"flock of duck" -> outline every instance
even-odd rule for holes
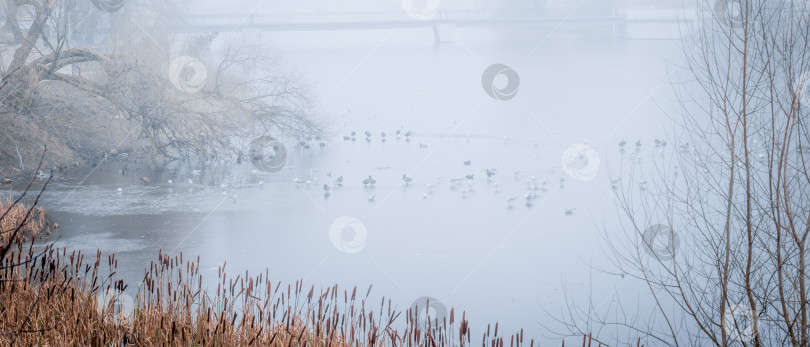
[[[450,189],[461,191],[461,197],[466,199],[474,189],[476,183],[474,174],[470,173],[466,175],[447,179],[438,175],[425,186],[425,191],[422,196],[425,200],[434,192],[434,188],[446,181],[450,183]],[[549,191],[551,187],[549,180],[531,176],[525,180],[526,187],[523,196],[508,196],[505,200],[508,208],[512,208],[515,203],[522,200],[527,206],[531,206],[539,197],[543,193]],[[342,187],[346,181],[343,175],[332,179],[332,172],[325,173],[331,181],[322,185],[324,197],[328,198],[336,187]],[[305,187],[318,186],[319,169],[310,169],[308,179],[294,178],[293,182],[298,187]],[[496,193],[500,192],[500,183],[495,181],[494,177],[498,174],[498,168],[487,168],[483,170],[486,177],[486,183],[494,188]],[[370,190],[376,186],[377,182],[373,175],[369,175],[361,181],[363,187]],[[394,134],[398,140],[403,137],[407,141],[411,141],[412,135],[411,131],[396,130]],[[409,187],[416,181],[406,174],[402,174],[401,179],[403,187]],[[357,132],[353,131],[348,135],[343,136],[343,141],[357,141]],[[371,142],[372,135],[371,131],[363,131],[365,141]],[[573,215],[577,208],[565,208],[564,215]],[[620,151],[623,153],[628,142],[624,140],[618,144]],[[559,177],[559,188],[564,188],[566,177]],[[379,134],[381,142],[385,142],[388,135],[385,131]],[[666,141],[656,139],[656,147],[666,146]],[[368,201],[374,202],[377,196],[371,193],[368,197]],[[471,167],[471,160],[461,162],[465,167]],[[641,148],[641,140],[635,142],[636,150]],[[618,188],[618,182],[613,181],[613,189]],[[515,172],[514,176],[517,180],[521,172]],[[419,143],[421,148],[427,147],[427,145]],[[551,165],[553,172],[556,166]]]
[[[434,193],[434,188],[446,181],[450,183],[450,190],[460,190],[462,198],[467,199],[474,190],[476,183],[475,174],[470,173],[465,175],[447,179],[438,175],[425,186],[425,191],[422,196],[424,200]],[[531,176],[525,180],[525,192],[522,197],[518,196],[507,196],[505,200],[507,208],[512,208],[515,203],[522,200],[530,208],[540,195],[552,189],[549,180]],[[310,169],[307,179],[294,178],[293,183],[299,188],[317,186],[319,182],[320,170],[316,169]],[[335,187],[342,187],[346,181],[342,175],[333,179],[332,172],[327,172],[326,176],[331,181],[322,185],[324,197],[328,198],[332,193]],[[486,177],[486,184],[494,188],[494,193],[500,193],[501,183],[495,181],[495,176],[499,174],[499,168],[484,168],[483,172]],[[369,175],[361,181],[363,187],[372,192],[377,182],[373,175]],[[410,187],[416,180],[403,173],[401,177],[402,184],[405,188]],[[413,132],[396,130],[395,135],[398,139],[404,136],[406,141],[410,141]],[[656,148],[667,147],[667,141],[655,139]],[[352,131],[350,135],[342,137],[347,141],[356,141],[356,132]],[[624,153],[628,142],[624,140],[618,143],[619,151]],[[559,189],[564,188],[566,177],[558,177]],[[565,215],[573,215],[577,208],[564,208]],[[642,145],[640,140],[635,143],[635,153],[639,152]],[[466,167],[471,167],[472,161],[467,159],[461,163]],[[369,142],[372,134],[368,131],[364,131],[365,139]],[[615,189],[619,187],[620,180],[614,180],[611,187]],[[521,173],[519,171],[514,173],[514,179],[519,182]],[[373,194],[368,196],[368,201],[374,202],[377,196]],[[681,150],[689,151],[688,145],[682,145]],[[227,195],[226,187],[222,184],[223,195]],[[640,184],[642,189],[647,185],[643,180]],[[384,139],[387,133],[383,132],[379,135]],[[326,147],[325,142],[320,142],[320,147]],[[551,171],[555,172],[555,165],[551,165]],[[194,184],[192,180],[188,178],[188,184]],[[265,181],[259,181],[259,186],[263,185]],[[148,177],[144,177],[143,181],[149,181]],[[306,144],[301,146],[306,148],[310,145]],[[122,189],[118,187],[117,191],[121,193]],[[172,179],[167,182],[172,185]],[[379,167],[380,169],[389,167]]]
[[[404,132],[401,130],[395,130],[395,136],[400,139],[400,136],[404,136],[406,141],[410,141],[411,134],[413,133],[409,130]],[[356,131],[352,131],[349,135],[344,135],[343,138],[344,141],[356,141],[356,137],[357,135]],[[364,133],[366,142],[371,142],[372,133],[367,130]],[[385,143],[388,134],[384,131],[380,133],[381,141]]]
[[[438,174],[432,182],[425,185],[426,191],[422,194],[423,199],[427,199],[434,192],[434,188],[446,181],[450,183],[451,190],[460,190],[462,198],[467,198],[473,190],[476,183],[474,174],[468,174],[463,176],[455,177],[447,179]],[[547,180],[538,180],[534,175],[526,181],[527,185],[527,192],[524,196],[527,205],[531,205],[533,201],[538,198],[539,192],[544,192],[549,190]],[[309,187],[318,183],[319,169],[310,169],[308,179],[293,178],[293,183],[300,187]],[[343,187],[345,180],[343,176],[339,176],[330,183],[324,183],[322,187],[325,197],[329,197],[335,187]],[[484,170],[487,178],[485,182],[495,188],[496,193],[500,192],[500,183],[492,180],[496,173],[498,168],[488,168]],[[371,190],[376,187],[377,181],[372,175],[369,175],[361,181],[364,188]],[[406,174],[402,174],[401,179],[403,187],[410,187],[414,179]],[[510,196],[505,200],[511,208],[513,203],[518,200],[518,196]],[[373,194],[368,196],[368,200],[373,202],[377,196]],[[562,188],[566,178],[560,178],[560,187]],[[566,214],[573,214],[574,209],[566,209]],[[464,166],[471,166],[471,161],[464,161]],[[325,175],[331,179],[333,174],[329,172]],[[516,171],[515,176],[517,177],[520,173]]]
[[[548,179],[542,179],[532,176],[525,180],[525,192],[522,196],[507,196],[505,200],[508,208],[512,208],[518,201],[524,201],[527,206],[531,206],[542,194],[550,190],[552,186]],[[422,196],[425,200],[434,192],[434,188],[445,181],[449,182],[451,190],[461,190],[461,198],[467,198],[474,189],[476,182],[474,173],[447,179],[438,175],[425,186],[425,191]],[[308,179],[294,178],[293,182],[299,187],[309,187],[314,184],[318,184],[319,169],[310,169]],[[340,176],[328,183],[324,183],[322,187],[325,199],[331,195],[335,187],[342,187],[345,182],[344,176]],[[486,184],[495,188],[495,193],[499,193],[501,184],[494,180],[499,168],[485,168]],[[371,190],[378,183],[373,175],[369,175],[360,182],[364,188]],[[412,135],[411,131],[396,130],[394,134],[397,139],[403,138],[407,141],[411,141]],[[409,187],[416,181],[406,174],[402,174],[401,179],[403,187]],[[348,135],[343,136],[343,141],[357,141],[357,132],[353,131]],[[655,139],[655,147],[661,150],[668,145],[666,140]],[[618,142],[619,152],[624,153],[628,144],[626,140]],[[371,131],[363,131],[365,141],[371,142],[372,135]],[[572,215],[576,213],[576,208],[564,208],[565,215]],[[641,140],[636,140],[634,152],[639,153],[642,146]],[[558,188],[563,188],[567,178],[560,176]],[[620,185],[620,180],[614,180],[611,184],[612,189],[617,189]],[[384,143],[388,135],[386,132],[380,132],[380,140]],[[375,202],[376,195],[372,194],[367,197],[370,202]],[[461,162],[465,167],[471,167],[471,160]],[[639,185],[643,191],[646,187],[646,181],[642,180]],[[681,150],[687,151],[691,148],[687,145],[682,145]],[[514,179],[518,179],[520,172],[514,172]],[[331,179],[333,174],[329,172],[325,175]],[[420,143],[421,149],[428,146]],[[551,165],[552,173],[555,169],[555,165]]]
[[[470,173],[465,175],[447,179],[438,175],[433,179],[422,181],[427,182],[424,187],[423,199],[427,199],[434,193],[434,189],[445,182],[449,182],[450,188],[455,191],[460,191],[462,198],[467,199],[473,191],[477,183],[475,174]],[[508,208],[521,201],[530,207],[542,194],[551,190],[553,185],[546,179],[530,176],[525,181],[525,191],[522,197],[516,195],[506,196],[505,201]],[[495,180],[496,175],[507,177],[511,175],[499,173],[499,167],[482,169],[484,174],[487,186],[493,187],[495,193],[500,193],[501,183]],[[307,179],[294,178],[293,182],[298,188],[318,186],[320,173],[319,169],[310,169]],[[323,193],[325,198],[331,195],[335,187],[341,187],[347,182],[342,175],[333,179],[329,171],[326,175],[330,181],[322,184]],[[360,181],[363,187],[373,193],[377,180],[371,174]],[[400,178],[402,186],[407,188],[419,181],[403,173]],[[412,131],[395,130],[395,135],[397,139],[403,138],[407,141],[411,141]],[[637,158],[641,158],[642,140],[637,140],[630,152]],[[666,140],[655,139],[655,148],[661,153],[668,144]],[[697,149],[687,144],[680,144],[679,151],[686,153],[692,153]],[[619,152],[623,153],[627,152],[628,143],[625,139],[618,143]],[[356,141],[357,133],[353,131],[350,135],[342,136],[345,141]],[[648,182],[642,178],[638,183],[640,190],[646,191],[648,187]],[[611,189],[618,189],[621,185],[621,179],[611,181]],[[565,215],[572,215],[576,213],[576,208],[564,208]],[[566,177],[560,176],[558,180],[560,189],[565,187]],[[365,140],[370,142],[372,135],[370,131],[364,131]],[[469,168],[472,164],[472,160],[466,160],[460,163]],[[520,171],[514,173],[513,180],[520,181]],[[374,202],[377,195],[370,194],[367,201]],[[228,195],[224,183],[222,187],[222,195]],[[384,142],[387,134],[381,131],[380,136]],[[147,177],[141,177],[145,183],[151,180]],[[194,170],[193,175],[199,175],[201,170]],[[319,145],[324,148],[327,143],[320,141]],[[302,141],[304,148],[309,148],[309,144]],[[123,188],[116,188],[119,194],[123,192]],[[191,178],[187,179],[188,184],[194,184]],[[551,165],[551,171],[555,172],[555,165]],[[386,165],[377,169],[389,169]],[[260,181],[257,185],[262,186],[265,181]],[[168,184],[173,184],[173,180],[168,180]],[[420,144],[420,148],[428,145]],[[39,174],[45,176],[44,171]],[[121,174],[127,174],[123,170]],[[235,194],[232,198],[236,198]]]
[[[394,133],[394,136],[398,139],[404,137],[405,141],[409,142],[411,141],[412,131],[406,131],[397,129]],[[309,143],[313,140],[312,136],[299,141],[298,147],[305,149],[311,149],[311,144]],[[357,131],[353,131],[348,135],[344,135],[343,140],[348,142],[349,141],[353,142],[357,141]],[[370,143],[373,135],[370,131],[367,130],[363,133],[365,141]],[[320,148],[324,148],[327,146],[327,142],[323,141],[320,137],[315,137],[314,140],[317,141]],[[385,143],[389,135],[383,130],[380,134],[381,142]],[[419,143],[420,148],[424,148],[428,147],[427,144]]]

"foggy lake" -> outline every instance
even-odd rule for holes
[[[557,334],[566,332],[554,319],[564,311],[567,298],[606,308],[618,297],[633,298],[633,311],[650,309],[645,285],[611,270],[605,238],[621,244],[628,240],[616,205],[612,180],[621,161],[632,155],[639,162],[671,154],[676,148],[655,146],[655,140],[672,134],[672,77],[684,68],[684,55],[677,22],[617,26],[605,24],[452,28],[450,42],[438,43],[429,27],[288,31],[245,31],[222,35],[247,36],[252,44],[269,49],[280,66],[298,76],[311,90],[317,119],[325,124],[328,134],[319,139],[284,139],[288,158],[279,172],[264,172],[246,160],[208,165],[180,160],[157,168],[111,155],[108,161],[55,178],[40,203],[61,226],[47,241],[95,255],[95,249],[117,254],[120,275],[127,280],[133,293],[158,251],[199,259],[213,282],[223,262],[233,274],[269,272],[271,279],[287,284],[303,278],[306,287],[357,286],[364,291],[371,284],[373,304],[384,296],[402,310],[426,295],[467,314],[477,338],[490,322],[512,332],[521,329],[544,344],[560,340]],[[518,82],[514,96],[489,96],[481,74],[496,63],[516,73],[519,82],[500,71],[491,82],[498,91]],[[670,9],[672,18],[682,15],[682,9]],[[635,151],[620,151],[621,140]],[[370,175],[377,183],[363,184]]]
[[[616,292],[636,293],[638,287],[594,270],[604,259],[601,240],[612,231],[617,214],[608,173],[611,159],[620,155],[617,143],[623,139],[647,143],[649,155],[656,155],[652,139],[666,136],[667,117],[654,101],[665,100],[672,90],[664,84],[681,54],[677,40],[638,40],[524,29],[459,29],[456,44],[436,45],[428,29],[328,33],[314,32],[263,35],[261,44],[269,46],[312,85],[321,110],[332,126],[324,148],[304,149],[291,144],[286,168],[276,173],[262,173],[248,163],[196,170],[183,164],[160,171],[131,168],[127,177],[119,174],[121,163],[110,163],[53,184],[43,203],[61,224],[59,245],[92,253],[96,249],[116,253],[126,277],[136,280],[160,250],[200,257],[204,268],[214,273],[224,261],[232,272],[261,272],[268,267],[272,278],[288,283],[303,278],[307,284],[373,287],[372,295],[385,296],[406,307],[417,297],[430,296],[467,313],[478,325],[496,320],[509,329],[523,328],[538,338],[549,334],[539,323],[554,326],[547,312],[559,312],[566,290],[576,297],[609,300]],[[508,102],[491,99],[481,88],[480,73],[494,61],[513,65],[522,78],[518,95]],[[587,142],[603,161],[594,179],[579,181],[566,173],[561,160],[566,147]],[[344,216],[355,218],[368,233],[360,249],[341,249],[329,240],[333,221]],[[527,181],[548,182],[527,205]],[[362,181],[371,174],[377,182],[373,188],[364,186]],[[334,187],[325,198],[323,183]],[[332,183],[341,175],[345,181],[341,187]],[[356,130],[356,141],[342,139]],[[497,169],[493,178],[487,178],[486,169]],[[407,185],[401,179],[403,173],[414,180]],[[450,181],[471,174],[473,180]]]

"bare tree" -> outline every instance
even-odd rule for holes
[[[808,239],[810,232],[810,181],[808,166],[810,150],[810,10],[806,1],[720,0],[702,3],[702,13],[709,13],[685,43],[690,73],[675,83],[679,107],[676,119],[679,131],[668,140],[656,140],[653,163],[640,160],[641,148],[623,153],[618,178],[614,181],[627,239],[618,242],[612,234],[607,240],[619,271],[640,280],[650,292],[649,311],[629,316],[623,306],[613,306],[610,315],[588,307],[571,309],[574,314],[563,320],[567,325],[584,316],[604,326],[618,325],[656,345],[775,346],[808,346]]]
[[[206,34],[174,36],[165,25],[167,16],[176,16],[177,12],[162,1],[113,1],[43,0],[8,0],[10,30],[21,36],[10,61],[2,66],[6,73],[8,86],[0,97],[0,115],[9,125],[0,136],[0,158],[26,157],[26,161],[33,161],[36,147],[47,144],[55,158],[67,163],[93,160],[122,150],[135,152],[158,161],[194,157],[206,160],[230,160],[238,156],[244,156],[251,140],[270,135],[297,139],[318,136],[323,130],[313,119],[308,90],[296,77],[279,69],[267,53],[233,35]],[[22,28],[17,19],[23,6],[30,14],[30,26]]]

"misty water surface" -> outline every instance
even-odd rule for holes
[[[561,314],[566,293],[579,300],[593,300],[593,305],[608,305],[615,295],[631,297],[644,295],[644,289],[620,276],[602,273],[596,268],[608,268],[604,238],[615,234],[622,241],[626,232],[620,229],[609,176],[611,165],[620,155],[617,142],[641,140],[644,158],[661,154],[652,145],[654,138],[666,138],[670,122],[665,112],[672,97],[668,79],[683,64],[680,42],[672,39],[672,28],[651,25],[612,35],[610,27],[564,28],[552,33],[550,28],[457,29],[455,42],[436,45],[430,29],[253,33],[257,44],[271,48],[281,65],[298,73],[312,89],[318,112],[330,131],[322,149],[314,139],[309,150],[288,142],[288,167],[277,173],[260,172],[248,163],[203,168],[176,162],[159,171],[130,165],[126,177],[119,173],[121,162],[108,163],[55,181],[42,204],[62,226],[58,245],[94,253],[96,248],[118,254],[120,270],[133,288],[158,251],[198,256],[211,281],[224,261],[231,274],[269,270],[272,278],[290,283],[303,277],[306,285],[374,286],[372,297],[391,297],[399,308],[406,308],[418,297],[431,296],[458,310],[466,310],[477,335],[487,322],[499,321],[508,331],[524,327],[532,337],[553,336],[544,326],[557,327],[547,312]],[[511,66],[520,76],[520,90],[512,100],[494,100],[482,90],[481,73],[495,62]],[[562,153],[574,144],[586,144],[597,151],[601,163],[595,178],[579,181],[562,170]],[[342,248],[330,240],[330,225],[345,215],[363,224],[368,235],[358,249]],[[527,179],[546,182],[546,191],[536,190],[537,198],[526,204]],[[371,174],[378,183],[372,188],[364,187],[362,181]],[[394,133],[411,131],[410,141]],[[342,139],[356,130],[356,142]],[[332,182],[341,175],[345,180],[341,187]],[[401,179],[403,173],[414,180],[407,185]],[[489,180],[485,169],[497,169]],[[333,186],[325,197],[323,185]],[[364,132],[373,134],[366,142]]]

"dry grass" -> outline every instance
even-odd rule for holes
[[[0,216],[8,210],[5,218],[0,219],[0,244],[6,244],[14,231],[21,223],[23,225],[20,234],[24,240],[49,234],[51,231],[51,227],[46,219],[46,213],[44,209],[40,208],[36,208],[26,217],[28,213],[28,208],[21,204],[14,205],[12,199],[0,197]]]
[[[209,293],[202,288],[197,261],[185,261],[182,256],[159,255],[159,260],[152,263],[136,296],[134,310],[119,310],[114,301],[125,297],[119,294],[106,302],[98,302],[104,293],[124,293],[127,288],[123,281],[115,278],[116,259],[114,255],[103,259],[100,252],[87,264],[82,253],[48,247],[38,253],[19,244],[5,259],[0,286],[0,328],[7,344],[40,345],[211,345],[335,346],[377,345],[464,345],[470,342],[468,323],[463,317],[457,323],[454,311],[436,327],[420,330],[407,312],[396,312],[385,299],[375,308],[367,301],[371,287],[362,297],[356,288],[350,291],[340,291],[337,286],[319,289],[305,289],[302,281],[285,287],[267,279],[266,273],[254,277],[246,273],[229,279],[223,266],[219,272],[219,283],[215,292]],[[404,321],[404,328],[398,331],[392,325]]]

